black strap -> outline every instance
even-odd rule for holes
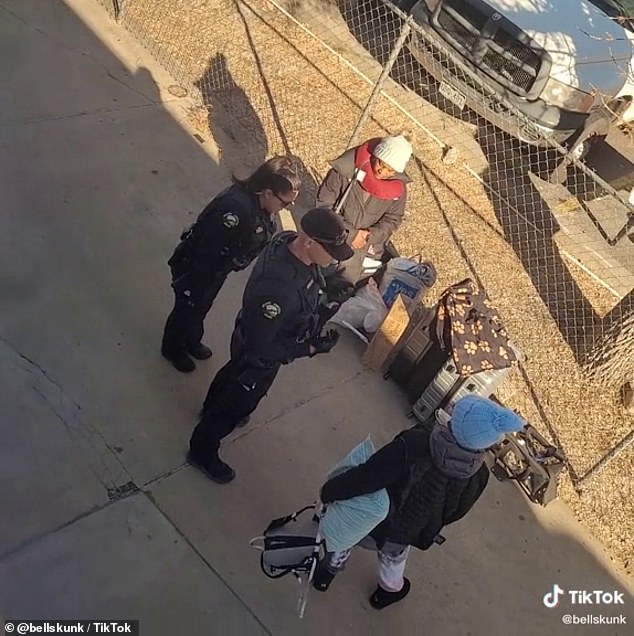
[[[295,520],[299,515],[307,510],[311,509],[315,509],[315,504],[310,504],[295,512],[291,514],[284,517],[278,518],[271,521],[263,533],[265,534],[270,531],[280,527],[290,522]]]
[[[302,570],[303,571],[309,571],[312,567],[312,561],[317,558],[315,553],[305,559],[305,561],[294,566],[288,566],[283,568],[279,568],[275,566],[270,566],[268,570],[264,563],[264,553],[261,554],[260,562],[261,568],[263,572],[268,578],[277,579],[282,577],[288,574]],[[280,570],[276,573],[272,573],[273,568],[275,570]]]
[[[280,578],[283,576],[292,572],[292,568],[287,567],[281,570],[276,574],[271,573],[265,566],[264,561],[264,553],[261,554],[260,562],[261,568],[264,574],[268,577],[274,579]]]
[[[270,537],[265,536],[264,541],[264,550],[271,550],[313,546],[319,545],[315,540],[316,537],[291,535],[275,535]]]

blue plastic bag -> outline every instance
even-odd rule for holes
[[[389,309],[399,293],[413,300],[422,290],[431,288],[436,280],[436,270],[430,261],[417,262],[411,259],[399,257],[389,261],[381,282],[380,289],[385,304]]]

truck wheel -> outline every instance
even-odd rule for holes
[[[578,161],[583,161],[587,156],[596,144],[605,139],[606,135],[599,134],[595,134],[588,137],[573,146],[570,153],[572,158]]]
[[[619,98],[608,103],[595,114],[590,117],[594,119],[589,126],[585,138],[571,146],[571,156],[581,162],[596,145],[606,138],[611,126],[618,124],[624,111],[625,111],[630,102],[630,98]]]

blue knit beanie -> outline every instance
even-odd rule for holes
[[[451,416],[450,427],[454,438],[461,447],[472,450],[484,450],[501,441],[505,433],[520,431],[525,423],[516,413],[486,398],[478,396],[466,396],[456,402]]]

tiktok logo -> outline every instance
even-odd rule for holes
[[[548,608],[553,608],[557,606],[559,602],[560,596],[565,593],[564,589],[558,585],[554,584],[552,592],[546,593],[543,598],[543,604]]]

